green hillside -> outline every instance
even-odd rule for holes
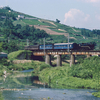
[[[70,38],[69,41],[72,42],[81,43],[92,42],[96,42],[96,44],[97,44],[95,49],[100,49],[100,30],[91,30],[83,28],[82,29],[80,28],[72,27],[62,24],[56,21],[59,19],[55,19],[55,21],[52,21],[39,18],[21,13],[13,10],[9,7],[5,7],[1,9],[0,10],[0,41],[4,43],[3,45],[3,47],[5,51],[7,46],[7,42],[12,41],[14,41],[15,45],[16,43],[17,49],[23,49],[26,44],[27,46],[26,40],[27,38],[30,44],[30,45],[38,43],[38,44],[43,43],[43,39],[45,36],[46,40],[46,43],[60,43],[67,42],[68,40],[67,38],[69,33]]]

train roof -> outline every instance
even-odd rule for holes
[[[53,45],[65,45],[72,44],[74,43],[56,43]]]
[[[47,43],[44,45],[53,45],[53,43],[47,44]],[[39,45],[43,45],[45,44],[41,44]]]

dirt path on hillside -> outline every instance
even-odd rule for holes
[[[73,27],[72,29],[76,32],[80,32],[82,31],[75,30]]]
[[[37,21],[43,22],[43,21],[51,24],[55,26],[57,26],[57,25],[50,21],[44,20],[39,20]]]
[[[46,33],[47,33],[51,35],[61,35],[68,36],[68,33],[61,33],[53,31],[47,27],[49,27],[50,26],[39,25],[41,26],[35,25],[34,26],[35,28],[46,31]]]
[[[56,32],[48,28],[51,26],[41,25],[35,25],[33,26],[37,29],[43,30],[47,32],[46,33],[50,34],[51,35],[65,35],[63,36],[68,37],[68,35],[70,33],[65,33],[61,32],[63,33]],[[74,37],[69,37],[71,39],[75,39],[76,41],[76,38]],[[65,30],[59,29],[57,30],[61,30],[63,31]],[[28,25],[32,27],[33,25]]]

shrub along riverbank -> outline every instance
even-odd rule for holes
[[[74,64],[71,68],[69,65],[65,66],[52,68],[52,67],[47,68],[42,70],[43,71],[38,72],[40,73],[39,75],[39,79],[43,82],[45,82],[49,84],[51,86],[49,87],[58,88],[81,88],[92,89],[96,89],[100,90],[100,78],[99,80],[100,74],[100,58],[98,57],[89,57],[91,58],[87,58],[83,61],[75,65]],[[97,96],[99,95],[94,95]],[[93,94],[95,94],[94,92]]]
[[[4,100],[3,95],[2,97],[2,92],[0,92],[0,100]]]

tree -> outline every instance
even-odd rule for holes
[[[2,50],[2,41],[0,44],[0,53]]]
[[[15,27],[16,31],[17,29],[21,29],[22,25],[21,27],[21,24],[17,24]]]
[[[13,23],[12,22],[9,18],[10,17],[6,18],[4,22],[4,26],[6,26],[8,28],[13,29],[14,27]]]
[[[56,19],[56,22],[59,23],[60,23],[60,20]]]
[[[5,42],[3,42],[3,49],[7,51],[9,53],[15,51],[17,51],[19,48],[17,45],[16,41],[10,41],[9,43]]]

